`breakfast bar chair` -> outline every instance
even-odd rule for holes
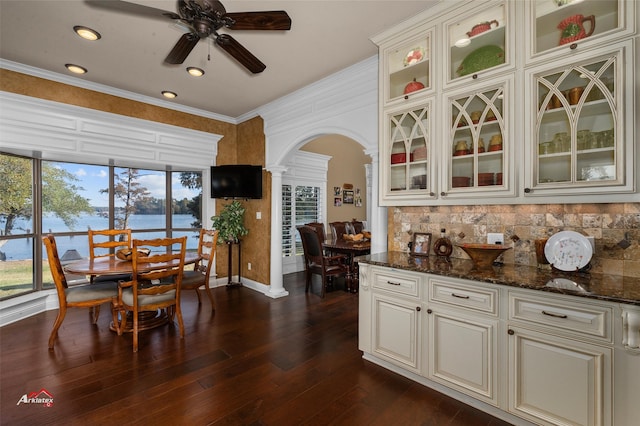
[[[215,303],[210,289],[209,282],[215,256],[219,231],[215,230],[201,229],[199,238],[198,251],[200,259],[195,265],[194,270],[184,270],[182,280],[182,289],[195,290],[198,300],[198,304],[201,304],[201,298],[198,289],[203,286],[207,294],[211,303],[212,310],[215,310]]]
[[[59,257],[56,242],[53,235],[46,235],[43,239],[47,254],[52,277],[57,291],[59,306],[58,314],[49,338],[48,346],[51,351],[58,335],[58,331],[66,315],[67,308],[75,307],[88,308],[93,308],[93,325],[97,322],[100,310],[100,306],[105,303],[111,303],[117,298],[118,292],[118,284],[114,281],[103,281],[99,283],[80,285],[69,287]],[[115,321],[115,313],[113,315]]]

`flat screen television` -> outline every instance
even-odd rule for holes
[[[262,166],[246,165],[237,165],[232,165],[211,166],[211,198],[217,198],[262,199]]]

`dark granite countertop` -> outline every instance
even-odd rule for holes
[[[558,293],[612,302],[636,305],[640,306],[640,278],[594,273],[571,273],[554,270],[546,270],[524,265],[513,265],[493,266],[489,269],[483,270],[475,269],[472,260],[452,258],[448,260],[436,256],[424,257],[411,256],[403,252],[388,252],[357,257],[357,261],[362,263],[450,277],[466,279],[520,288]]]

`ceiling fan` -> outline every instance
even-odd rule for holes
[[[87,0],[87,4],[153,18],[177,20],[189,26],[190,32],[183,34],[164,60],[168,64],[182,64],[200,40],[210,37],[214,39],[215,43],[246,68],[253,73],[261,73],[267,66],[231,36],[225,33],[219,34],[218,30],[222,28],[234,30],[289,30],[291,26],[291,19],[285,11],[264,11],[227,13],[225,8],[219,0],[177,0],[177,13],[167,11],[127,1],[97,0]]]

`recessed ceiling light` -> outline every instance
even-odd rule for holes
[[[189,74],[196,77],[200,77],[205,74],[204,70],[201,69],[196,67],[187,67],[186,69]]]
[[[175,92],[167,91],[161,91],[162,95],[167,98],[172,99],[177,97],[177,95]]]
[[[70,72],[78,74],[83,74],[87,73],[87,69],[78,65],[72,64],[65,64],[65,66]]]
[[[96,31],[87,27],[81,26],[74,26],[73,28],[76,33],[81,37],[84,39],[88,40],[93,41],[97,40],[101,38],[101,35]]]

